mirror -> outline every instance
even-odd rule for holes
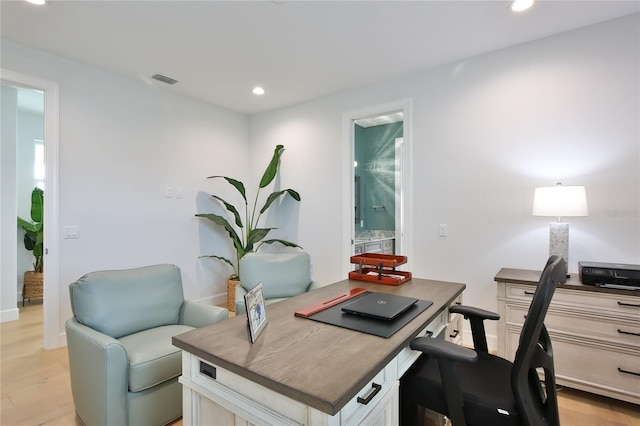
[[[353,193],[354,213],[352,220],[354,227],[353,254],[368,253],[403,254],[402,234],[403,212],[403,169],[404,115],[402,109],[386,113],[352,120],[352,128],[354,155],[353,174],[354,189]]]

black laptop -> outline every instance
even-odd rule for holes
[[[419,300],[414,298],[383,293],[374,292],[370,292],[360,297],[355,301],[343,307],[342,311],[349,314],[358,315],[371,318],[390,321],[398,317],[413,306]]]

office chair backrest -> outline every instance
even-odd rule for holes
[[[511,383],[522,418],[528,419],[531,425],[555,425],[559,424],[552,348],[548,333],[543,323],[550,303],[557,285],[564,281],[566,268],[564,259],[558,256],[551,256],[548,260],[539,281],[523,327],[511,374]],[[543,388],[538,373],[544,373],[545,388]]]

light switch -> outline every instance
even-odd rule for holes
[[[65,226],[64,229],[64,238],[67,239],[78,239],[79,237],[79,227],[77,226]]]
[[[439,235],[442,237],[446,237],[448,232],[447,225],[448,224],[440,224],[439,227]]]
[[[174,192],[173,187],[169,186],[168,185],[165,189],[165,197],[168,198],[172,198],[174,194]]]

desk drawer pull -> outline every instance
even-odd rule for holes
[[[531,296],[535,295],[535,292],[528,291],[524,291],[524,294],[527,295],[531,295]]]
[[[379,393],[382,388],[382,386],[378,384],[374,383],[372,383],[372,387],[365,397],[366,398],[358,397],[356,402],[366,405]]]
[[[640,376],[640,373],[627,370],[623,369],[619,367],[618,366],[618,371],[622,373],[631,374],[631,375]]]
[[[621,334],[631,335],[636,336],[640,336],[640,333],[631,332],[618,329],[618,332]]]
[[[635,307],[640,308],[640,304],[635,304],[622,302],[618,301],[618,305],[621,306]]]
[[[205,375],[215,380],[216,378],[216,368],[212,366],[201,361],[200,362],[200,373]]]
[[[455,329],[454,329],[453,333],[449,336],[450,338],[455,339],[459,334],[459,330]]]

